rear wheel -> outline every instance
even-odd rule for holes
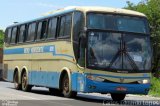
[[[112,93],[111,96],[114,102],[115,101],[120,101],[124,100],[124,99],[126,95],[127,94],[118,94]]]
[[[22,76],[22,90],[25,91],[31,91],[32,86],[28,84],[28,80],[27,73],[25,71]]]
[[[62,81],[62,95],[63,93],[64,97],[68,97],[68,98],[72,97],[76,97],[77,93],[78,92],[71,91],[69,80],[69,78],[67,74],[65,74]]]
[[[20,90],[21,88],[21,84],[19,82],[18,71],[16,71],[14,75],[14,79],[13,80],[15,89]]]

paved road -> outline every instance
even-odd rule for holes
[[[0,106],[107,106],[111,104],[113,105],[117,105],[117,102],[112,101],[109,94],[96,94],[98,93],[88,94],[78,93],[78,95],[76,98],[70,99],[62,97],[55,96],[50,94],[47,88],[35,87],[33,88],[31,92],[24,92],[19,90],[15,90],[12,83],[0,81]],[[134,105],[155,106],[160,106],[160,98],[156,98],[144,96],[128,95],[127,96],[125,99],[125,101],[121,102],[120,106],[125,105],[123,106]]]

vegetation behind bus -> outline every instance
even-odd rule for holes
[[[3,42],[4,34],[3,30],[0,30],[0,48],[4,47],[3,46]]]
[[[142,0],[141,2],[136,5],[128,1],[127,3],[127,7],[124,8],[128,9],[138,11],[143,13],[146,14],[150,25],[151,35],[151,39],[153,50],[153,61],[154,59],[153,64],[154,62],[152,71],[153,73],[157,73],[156,76],[159,76],[157,75],[158,73],[158,68],[160,65],[160,13],[159,15],[160,11],[160,1],[158,0]]]
[[[1,81],[3,76],[2,75],[2,68],[3,54],[3,40],[4,34],[3,30],[0,30],[0,79]]]
[[[159,15],[160,11],[160,0],[141,0],[141,2],[140,2],[136,5],[128,1],[127,3],[127,7],[124,8],[128,9],[138,11],[143,13],[146,14],[150,25],[151,36],[151,40],[153,49],[153,61],[152,72],[154,77],[152,77],[151,83],[152,83],[150,92],[149,94],[156,96],[160,96],[160,78],[159,80],[160,76],[160,13]]]

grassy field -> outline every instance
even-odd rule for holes
[[[154,77],[152,77],[151,82],[151,88],[149,94],[150,95],[157,97],[160,97],[160,79],[158,79]]]

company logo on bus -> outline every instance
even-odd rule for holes
[[[124,82],[124,78],[120,78],[120,82],[123,83]]]

